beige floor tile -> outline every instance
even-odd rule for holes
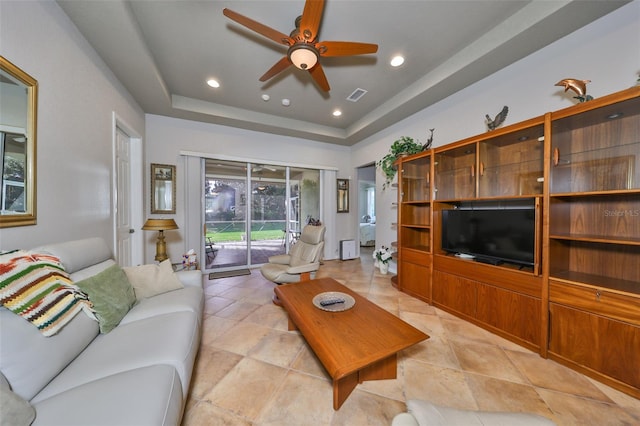
[[[276,426],[285,425],[297,426],[302,425],[329,425],[333,414],[332,403],[332,386],[328,381],[293,371],[290,371],[285,378],[282,385],[263,412],[258,424],[265,426],[270,425]]]
[[[492,340],[492,334],[489,332],[475,325],[458,318],[452,318],[441,318],[441,322],[450,340],[469,342],[485,343]]]
[[[640,400],[621,392],[595,380],[588,377],[588,379],[591,383],[599,389],[613,401],[618,405],[625,408],[633,411],[639,419],[638,424],[640,424]]]
[[[422,399],[437,404],[447,406],[454,408],[471,409],[476,409],[478,408],[462,371],[438,366],[410,359],[405,359],[403,363],[405,388],[405,399]]]
[[[432,337],[437,336],[442,336],[446,333],[438,316],[424,313],[419,313],[412,311],[409,312],[401,310],[399,317],[403,320]]]
[[[219,294],[220,296],[236,300],[241,300],[255,292],[255,289],[250,287],[240,287],[236,286],[230,288],[223,292]]]
[[[473,343],[462,344],[456,341],[451,341],[450,344],[459,362],[462,369],[469,372],[497,378],[517,383],[528,383],[526,379],[512,363],[502,349],[496,346],[492,345]]]
[[[204,318],[203,322],[202,345],[209,345],[216,339],[237,324],[237,321],[230,320],[223,318],[211,315]]]
[[[240,355],[203,345],[202,344],[197,358],[192,375],[190,391],[190,397],[200,399],[214,387],[243,357]]]
[[[193,407],[186,411],[182,422],[182,426],[201,426],[205,425],[210,426],[251,426],[253,423],[249,420],[245,419],[219,407],[213,404],[209,401],[201,401],[194,405]]]
[[[258,304],[241,301],[237,301],[231,304],[215,313],[215,315],[220,317],[238,321],[241,321],[254,311],[260,307]]]
[[[295,333],[284,332],[276,330],[272,330],[255,346],[249,351],[248,355],[252,358],[273,364],[283,367],[288,367],[298,355],[304,343],[302,336]]]
[[[319,360],[308,345],[305,342],[300,351],[297,357],[294,361],[291,366],[292,369],[324,379],[331,380],[331,379]]]
[[[490,377],[467,373],[466,375],[467,381],[480,410],[487,411],[500,411],[530,413],[537,414],[552,419],[553,414],[533,386],[511,382]]]
[[[612,402],[608,397],[589,380],[584,376],[553,361],[548,359],[544,359],[535,354],[529,354],[517,351],[506,351],[507,356],[511,359],[516,366],[528,379],[534,386],[576,395],[605,402]]]
[[[236,302],[235,300],[222,297],[218,296],[212,296],[205,299],[204,312],[209,315],[214,314],[223,309]]]
[[[591,425],[596,426],[603,426],[638,425],[638,418],[633,417],[618,406],[577,396],[549,390],[545,389],[538,389],[538,392],[553,412],[555,421],[560,425],[577,426]]]
[[[287,373],[286,369],[245,357],[206,395],[205,399],[210,400],[213,404],[252,421],[256,421],[262,411],[280,388]]]
[[[204,286],[204,291],[205,295],[210,296],[215,296],[225,292],[234,287],[234,285],[222,282],[218,280],[219,281],[208,281]]]
[[[265,337],[272,330],[267,327],[260,326],[255,324],[241,322],[236,324],[210,343],[211,346],[238,354],[245,355]]]
[[[428,340],[419,343],[402,351],[402,357],[416,360],[435,365],[441,367],[460,370],[460,364],[448,341],[444,338],[433,334]]]
[[[274,285],[263,278],[258,270],[252,270],[252,275],[205,281],[206,302],[201,349],[193,372],[191,393],[186,405],[182,426],[219,425],[249,425],[253,426],[280,425],[389,425],[396,414],[406,410],[404,401],[412,397],[455,408],[518,411],[546,414],[560,425],[640,425],[640,401],[608,387],[439,309],[397,291],[390,283],[390,275],[383,276],[374,270],[370,253],[361,260],[325,261],[317,276],[332,277],[428,334],[431,338],[401,352],[399,356],[397,379],[365,382],[358,385],[338,412],[332,409],[331,379],[300,333],[287,331],[288,322],[285,310],[271,303]]]
[[[284,331],[288,331],[288,318],[285,310],[271,303],[267,303],[262,305],[248,315],[242,322],[248,322]]]
[[[402,412],[406,411],[406,406],[403,402],[371,394],[358,387],[354,391],[344,403],[340,409],[334,413],[331,423],[332,426],[355,426],[359,425],[374,426],[387,426],[391,424],[394,416]]]

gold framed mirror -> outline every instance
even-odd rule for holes
[[[175,165],[155,164],[151,164],[151,214],[161,214],[165,213],[176,214],[176,176],[175,178],[176,169]]]
[[[0,55],[0,216],[0,228],[30,225],[36,224],[36,151],[37,117],[37,93],[38,85],[37,81],[5,58]]]

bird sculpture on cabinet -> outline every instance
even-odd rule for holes
[[[593,100],[592,96],[586,94],[587,90],[586,84],[592,82],[589,80],[583,80],[571,78],[567,78],[562,80],[555,84],[555,86],[564,87],[564,92],[571,90],[578,95],[573,97],[581,102]]]
[[[502,110],[496,115],[494,119],[490,119],[492,118],[487,114],[485,116],[487,124],[488,130],[490,131],[494,130],[500,126],[505,120],[508,114],[509,110],[507,106],[504,106]]]
[[[423,151],[430,149],[432,145],[433,141],[433,135],[435,128],[429,129],[430,131],[430,135],[425,143],[422,148]]]

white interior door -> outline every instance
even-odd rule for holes
[[[116,199],[116,242],[117,246],[116,253],[117,263],[122,266],[132,266],[132,236],[135,232],[132,222],[131,210],[129,201],[131,198],[131,179],[130,138],[119,127],[116,130]]]

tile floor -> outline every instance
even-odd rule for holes
[[[610,388],[455,317],[397,291],[391,286],[389,277],[375,272],[370,255],[363,255],[361,259],[346,261],[326,261],[322,267],[319,276],[331,276],[430,335],[430,339],[400,353],[397,379],[367,382],[359,384],[338,412],[332,409],[332,390],[330,378],[298,332],[288,332],[285,311],[271,303],[274,285],[263,278],[258,270],[253,270],[252,275],[205,281],[206,301],[202,343],[194,374],[182,426],[219,425],[389,425],[395,415],[406,410],[405,400],[417,398],[456,408],[531,412],[546,416],[560,425],[640,425],[640,401]]]

